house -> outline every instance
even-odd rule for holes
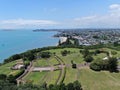
[[[108,57],[104,57],[103,60],[108,60]]]
[[[20,63],[16,64],[10,69],[15,70],[19,70],[25,67],[25,65]]]

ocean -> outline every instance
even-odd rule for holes
[[[44,47],[47,46],[53,46],[57,45],[58,41],[58,38],[55,38],[52,36],[58,32],[44,32],[40,31],[38,32],[34,32],[31,30],[18,30],[6,31],[0,30],[0,62],[3,62],[3,60],[9,57],[14,54],[18,54],[22,52],[24,52],[31,49]]]

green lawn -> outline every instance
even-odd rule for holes
[[[45,78],[45,74],[46,76],[48,72],[32,72],[28,74],[26,78],[25,76],[25,80],[28,82],[32,82],[34,84],[40,84],[44,82],[40,82]]]
[[[14,61],[13,61],[9,63],[5,64],[1,66],[0,67],[0,74],[4,74],[8,75],[13,74],[14,75],[20,71],[21,70],[13,70],[10,68],[18,62],[18,60]]]
[[[111,73],[106,71],[96,72],[89,69],[80,69],[82,70],[78,70],[77,76],[78,74],[78,79],[81,83],[83,88],[83,90],[119,90],[120,88],[120,73]]]
[[[120,51],[115,50],[107,48],[104,48],[104,50],[109,51],[113,51],[117,52],[117,54],[112,56],[116,57],[120,57]]]
[[[98,58],[102,59],[106,57],[107,55],[104,53],[99,53],[101,54],[93,55],[94,60],[95,59],[99,59]]]
[[[80,49],[74,48],[65,48],[61,49],[56,49],[46,50],[49,51],[52,53],[54,53],[54,52],[58,55],[62,54],[61,53],[61,51],[66,50],[67,50],[73,53],[78,52],[79,52]]]
[[[60,70],[56,71],[50,72],[30,72],[32,73],[28,74],[27,78],[26,76],[25,79],[27,82],[32,82],[34,84],[44,84],[42,83],[47,82],[48,86],[50,84],[55,84],[59,76],[60,72]]]
[[[111,73],[107,71],[105,71],[97,72],[85,67],[81,69],[74,69],[70,66],[68,67],[66,67],[66,71],[65,78],[63,82],[66,84],[71,83],[69,82],[74,82],[76,80],[80,81],[81,84],[83,88],[83,90],[119,90],[120,88],[120,73]],[[33,82],[33,84],[44,84],[42,83],[47,82],[48,86],[50,84],[54,84],[58,83],[55,81],[59,81],[60,82],[64,76],[64,74],[61,75],[61,70],[56,70],[58,71],[41,72],[31,72],[25,77],[23,78],[28,82]],[[54,53],[55,52],[57,56],[58,56],[63,60],[66,65],[71,65],[71,59],[74,63],[79,64],[84,62],[84,60],[83,56],[80,52],[79,53],[80,49],[74,48],[66,48],[62,49],[56,49],[46,50],[49,51],[52,53]],[[51,57],[47,59],[42,59],[44,58],[35,61],[34,64],[35,67],[42,67],[49,66],[53,66],[59,63],[53,55]],[[0,75],[1,73],[5,74],[10,75],[8,74],[13,74],[13,75],[19,72],[19,70],[12,70],[10,69],[13,65],[17,63],[17,61],[14,61],[7,64],[0,66]],[[97,54],[95,57],[93,54],[93,57],[94,59],[101,58],[101,59],[107,56],[105,55],[107,54],[102,53],[101,54]],[[120,51],[118,51],[106,48],[103,48],[104,50],[109,52],[110,51],[115,51],[118,53],[113,57],[120,57]],[[60,52],[64,50],[66,50],[72,52],[66,56],[62,56]],[[92,52],[97,49],[92,49],[94,50],[89,50],[92,51]],[[64,67],[63,74],[65,70],[65,68]],[[55,66],[56,68],[58,67],[56,66]],[[120,66],[120,61],[119,64]]]
[[[34,64],[35,67],[39,67],[50,66],[49,61],[48,63],[49,59],[45,59],[41,58],[41,59],[35,61]]]
[[[49,64],[53,66],[53,65],[60,64],[54,56],[53,56],[48,60]]]
[[[73,69],[71,66],[70,68],[66,68],[66,74],[65,78],[64,83],[67,84],[71,82],[71,83],[75,81],[76,79],[77,81],[77,69]]]
[[[46,82],[47,82],[48,86],[50,84],[56,84],[56,82],[59,78],[60,70],[56,71],[50,72],[49,71],[47,75],[46,78],[45,77],[43,81]]]
[[[62,59],[64,60],[65,64],[71,64],[71,60],[72,60],[76,63],[81,63],[83,61],[83,57],[82,54],[79,53],[80,49],[74,48],[66,48],[62,49],[57,49],[47,50],[51,52],[51,53],[55,52],[56,54],[57,55]],[[61,50],[62,51],[65,50],[72,52],[66,56],[62,56],[61,54]]]
[[[71,54],[66,55],[68,56],[63,56],[59,55],[59,56],[65,63],[66,64],[71,64],[71,59],[74,63],[79,64],[82,62],[83,62],[83,56],[79,53],[73,53]]]
[[[34,62],[34,66],[38,67],[51,66],[58,64],[60,63],[54,58],[56,57],[53,56],[47,59],[42,59],[44,58],[39,59]]]

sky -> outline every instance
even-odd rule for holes
[[[24,28],[28,29],[46,28],[120,28],[120,0],[0,0],[0,29],[17,29]]]

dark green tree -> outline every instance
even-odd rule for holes
[[[116,72],[117,70],[118,63],[116,58],[109,58],[108,65],[109,63],[108,68],[110,72]]]
[[[82,52],[84,58],[89,55],[89,51],[86,47]]]
[[[69,83],[67,86],[67,90],[74,90],[74,86],[73,83]]]
[[[92,56],[89,55],[85,57],[84,60],[84,61],[88,62],[92,62],[94,60]]]
[[[74,90],[82,90],[81,83],[80,85],[79,81],[75,81],[73,84],[74,88]]]
[[[4,74],[0,74],[0,80],[4,80],[4,82],[7,78],[8,77]]]

